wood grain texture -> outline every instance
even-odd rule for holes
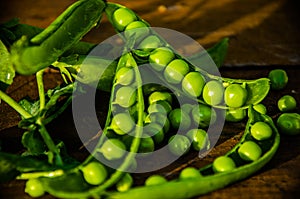
[[[182,32],[201,42],[206,47],[211,46],[218,37],[227,36],[231,37],[228,55],[225,61],[225,67],[220,70],[223,77],[251,79],[267,76],[269,71],[276,68],[283,68],[288,72],[289,82],[286,88],[280,91],[272,91],[263,102],[267,107],[268,113],[276,119],[279,113],[276,104],[278,99],[285,94],[292,94],[300,105],[300,38],[299,33],[300,27],[298,22],[299,14],[299,2],[284,0],[247,0],[243,1],[233,0],[212,1],[198,0],[189,1],[179,0],[175,2],[171,0],[154,0],[150,1],[142,0],[138,1],[134,0],[122,1],[122,0],[115,1],[132,9],[153,26],[168,28]],[[300,161],[300,136],[282,136],[279,150],[271,162],[255,175],[245,180],[203,196],[201,198],[292,198],[300,194],[300,173],[299,169]],[[33,0],[11,1],[1,1],[1,8],[0,23],[14,17],[19,17],[21,22],[41,27],[47,27],[73,0],[54,0],[50,1],[42,0],[37,1]],[[180,169],[186,166],[192,166],[199,167],[212,162],[214,158],[225,153],[235,145],[245,125],[244,123],[226,124],[226,125],[216,147],[203,159],[197,158],[197,153],[191,153],[175,162],[167,168],[155,172],[173,178],[177,176]],[[0,103],[0,140],[4,140],[2,148],[18,153],[21,149],[20,142],[21,130],[16,127],[19,117],[15,112],[4,103]],[[81,143],[72,124],[72,114],[70,108],[48,128],[52,134],[64,140],[72,155],[81,160],[86,156],[88,152],[79,149]],[[33,98],[37,97],[36,85],[34,76],[17,76],[14,83],[7,91],[12,97],[18,100],[26,96]],[[24,181],[12,181],[0,185],[0,198],[10,199],[29,198],[24,192]],[[115,33],[105,17],[100,28],[90,32],[83,40],[99,43]],[[51,88],[62,82],[58,74],[48,72],[45,76],[46,88]],[[149,173],[134,176],[136,183],[141,185]],[[97,110],[101,115],[105,111],[105,107],[98,106]],[[53,197],[48,195],[42,198],[48,199]],[[300,112],[299,105],[296,111]]]

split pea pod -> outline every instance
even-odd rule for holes
[[[276,152],[280,142],[280,136],[272,120],[269,116],[261,114],[253,110],[252,106],[249,107],[249,117],[244,134],[239,143],[231,150],[227,154],[223,156],[225,160],[229,160],[234,164],[226,171],[216,170],[216,161],[218,158],[211,164],[199,169],[199,171],[202,176],[195,178],[189,178],[185,180],[175,180],[163,183],[158,185],[144,186],[133,188],[128,191],[121,193],[113,192],[107,193],[107,198],[114,199],[120,199],[131,198],[133,199],[142,197],[147,199],[166,198],[174,199],[175,198],[189,198],[210,192],[251,176],[269,162]],[[251,132],[251,128],[258,122],[262,122],[269,126],[272,132],[272,134],[263,140],[255,138]],[[251,154],[258,154],[255,159],[251,159],[251,157],[256,157]],[[256,149],[260,153],[255,153],[253,149]],[[245,145],[251,146],[245,149]],[[244,156],[249,154],[250,154],[247,158]]]
[[[168,87],[178,92],[178,95],[185,95],[203,104],[207,104],[218,108],[225,109],[235,108],[246,109],[252,104],[257,104],[265,98],[270,89],[270,82],[268,78],[262,78],[254,80],[248,80],[224,78],[208,73],[208,68],[205,69],[194,65],[192,61],[196,58],[188,59],[176,53],[172,46],[153,30],[149,27],[148,23],[141,19],[138,15],[128,8],[117,4],[109,3],[105,10],[109,20],[112,24],[117,32],[124,32],[124,40],[130,43],[134,42],[137,49],[132,51],[139,64],[143,64],[148,63],[156,74],[159,79],[166,83]],[[219,45],[212,48],[209,52],[210,55],[217,55],[213,52],[221,51],[226,53],[227,47],[227,39],[221,41]],[[224,55],[218,59],[213,57],[218,66],[220,66],[220,60],[224,60]],[[128,30],[136,31],[131,34]],[[205,53],[198,56],[204,57]],[[127,36],[134,35],[133,37]]]
[[[67,50],[76,43],[92,28],[98,24],[106,5],[104,1],[100,0],[79,0],[73,4],[65,11],[48,27],[29,41],[26,37],[22,37],[21,39],[14,43],[11,49],[11,58],[17,72],[24,75],[29,75],[49,66],[54,62]]]

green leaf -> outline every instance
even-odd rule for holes
[[[0,83],[5,84],[3,85],[8,85],[12,84],[13,80],[13,79],[15,76],[15,71],[10,60],[10,56],[8,51],[6,47],[2,42],[0,39]],[[0,87],[1,90],[4,88]]]
[[[32,115],[36,115],[38,113],[39,109],[39,103],[40,105],[39,101],[33,101],[29,99],[25,98],[21,100],[20,99],[19,103],[22,107],[23,108]]]
[[[52,195],[61,198],[80,198],[80,194],[87,195],[88,195],[88,191],[90,187],[90,185],[86,183],[81,173],[77,172],[72,172],[74,173],[69,173],[64,175],[53,178],[39,178],[42,183],[45,190],[46,191]]]
[[[46,171],[53,170],[53,167],[47,163],[47,159],[46,161],[32,157],[27,156],[25,157],[13,154],[3,153],[5,152],[0,152],[0,182],[3,182],[14,179],[17,175],[24,172],[41,171]]]
[[[224,38],[212,47],[206,50],[208,51],[204,52],[201,52],[192,56],[187,59],[190,61],[196,63],[205,63],[205,60],[208,58],[207,53],[208,53],[218,68],[220,68],[222,65],[224,61],[227,54],[228,48],[228,43],[229,39],[228,38]]]
[[[22,137],[22,142],[23,146],[28,150],[24,153],[27,155],[36,155],[45,154],[45,152],[47,149],[47,148],[41,136],[40,137],[40,133],[34,130],[32,130],[24,133]]]

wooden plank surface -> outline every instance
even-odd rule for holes
[[[138,1],[131,0],[125,1],[118,0],[118,2],[136,11],[140,16],[148,21],[153,26],[173,29],[189,35],[205,47],[210,46],[224,36],[230,36],[230,45],[228,55],[225,61],[225,68],[220,69],[222,76],[226,77],[252,79],[266,76],[271,69],[283,68],[287,71],[290,80],[288,85],[284,90],[270,93],[264,101],[268,109],[269,114],[275,118],[279,113],[276,107],[277,100],[284,94],[292,94],[300,105],[300,90],[299,85],[300,67],[300,41],[298,20],[299,16],[299,1],[277,0],[247,0],[243,1],[233,0],[211,1],[198,0],[188,1],[155,0],[149,1],[144,0]],[[250,178],[201,197],[202,198],[294,198],[300,193],[300,174],[299,170],[300,160],[300,136],[292,137],[282,136],[280,147],[277,153],[270,163],[255,175]],[[22,23],[45,27],[69,5],[75,1],[69,0],[54,0],[50,1],[42,0],[37,1],[33,0],[11,1],[1,1],[1,7],[0,22],[6,21],[12,17],[19,17]],[[216,157],[226,152],[237,142],[237,138],[243,129],[243,123],[238,124],[227,124],[214,150],[206,157],[198,161],[194,153],[176,162],[175,167],[195,159],[190,164],[194,166],[201,166],[205,163],[209,163]],[[9,150],[16,152],[20,151],[20,136],[23,132],[16,126],[19,119],[18,115],[5,104],[0,103],[0,139],[5,140],[4,147],[15,146]],[[69,110],[49,127],[54,134],[62,137],[70,148],[72,154],[80,159],[86,157],[86,152],[78,149],[82,143],[73,135],[77,133],[72,125],[71,110]],[[27,95],[33,98],[37,97],[35,81],[33,76],[17,76],[13,85],[8,89],[8,93],[18,100]],[[13,181],[0,185],[0,198],[29,198],[24,192],[24,181]],[[107,20],[104,18],[100,28],[90,32],[84,39],[91,42],[100,42],[114,34],[113,30]],[[46,88],[52,88],[62,80],[55,74],[50,73],[46,75]],[[140,184],[148,174],[134,177]],[[50,195],[42,198],[52,198]]]

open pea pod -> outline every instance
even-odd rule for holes
[[[130,146],[129,153],[123,158],[119,165],[117,169],[111,169],[110,176],[107,180],[97,186],[87,183],[84,179],[84,177],[81,171],[83,167],[92,161],[98,156],[102,156],[104,154],[99,154],[101,148],[108,138],[107,137],[108,132],[111,126],[113,114],[112,115],[113,103],[115,98],[115,94],[116,86],[120,86],[118,84],[117,78],[115,77],[112,83],[110,104],[104,129],[100,138],[92,153],[82,164],[75,168],[70,170],[65,171],[62,175],[57,176],[53,177],[43,177],[39,178],[42,184],[45,191],[56,197],[61,198],[86,198],[97,197],[103,195],[109,187],[111,187],[119,181],[124,174],[125,170],[130,167],[132,160],[137,152],[139,147],[142,130],[141,128],[137,128],[133,129],[134,133],[134,138]],[[117,71],[121,68],[130,65],[134,70],[135,75],[135,80],[132,84],[137,84],[137,94],[136,101],[138,109],[137,125],[142,126],[143,124],[144,103],[141,78],[136,64],[131,54],[130,53],[126,53],[119,59],[117,67]]]
[[[29,75],[49,66],[58,59],[61,55],[75,44],[92,28],[96,26],[100,19],[106,4],[103,0],[81,0],[77,1],[64,11],[52,24],[37,35],[29,40],[24,36],[13,44],[11,48],[11,60],[17,72],[24,75]]]
[[[264,100],[264,99],[268,94],[270,90],[270,80],[267,78],[262,78],[251,80],[239,79],[235,79],[220,77],[212,75],[206,73],[206,75],[209,79],[216,80],[222,82],[224,87],[226,87],[231,84],[238,84],[245,88],[247,92],[247,98],[243,106],[238,108],[241,109],[245,109],[249,107],[250,105],[254,105],[259,103]],[[228,106],[216,105],[213,107],[224,109],[228,109],[229,107]],[[202,100],[199,100],[203,103],[206,103]]]
[[[112,192],[106,193],[108,198],[112,199],[139,198],[152,199],[157,198],[169,198],[171,199],[190,198],[211,192],[212,191],[219,189],[246,178],[252,175],[268,163],[277,151],[280,141],[280,136],[271,118],[266,115],[262,115],[255,111],[250,106],[249,113],[249,117],[244,134],[238,144],[233,149],[228,152],[225,156],[232,158],[237,166],[234,170],[218,173],[214,173],[213,168],[213,164],[209,164],[198,171],[204,176],[198,178],[183,180],[175,180],[157,185],[136,187],[124,192]],[[253,124],[259,121],[265,122],[272,128],[272,135],[269,139],[262,141],[255,141],[262,148],[262,154],[260,158],[252,162],[248,162],[241,159],[238,154],[238,150],[242,144],[249,140],[253,141],[254,140],[250,133],[250,129]]]
[[[151,29],[142,34],[137,30],[136,34],[141,36],[140,38],[136,37],[127,37],[135,34],[127,33],[127,31],[135,28],[148,27],[150,25],[131,10],[118,4],[108,3],[105,11],[109,20],[112,24],[117,32],[122,33],[120,32],[126,31],[122,35],[127,43],[136,42],[137,49],[132,50],[135,57],[139,64],[150,64],[155,74],[161,81],[166,82],[166,86],[175,92],[179,95],[186,95],[183,89],[184,84],[180,85],[180,80],[169,81],[168,77],[165,76],[166,70],[166,66],[177,59],[184,61],[189,68],[185,74],[196,71],[201,73],[207,82],[211,80],[216,80],[223,83],[224,89],[231,84],[239,84],[247,90],[247,99],[239,106],[234,108],[244,109],[248,108],[250,104],[258,104],[265,98],[268,93],[270,88],[269,79],[264,78],[253,80],[248,80],[224,78],[212,74],[218,74],[218,70],[214,69],[213,62],[219,67],[220,67],[226,55],[228,44],[228,39],[226,38],[222,40],[216,45],[206,51],[201,51],[199,55],[197,54],[191,57],[186,58],[178,54],[168,42],[153,30]],[[203,100],[200,91],[199,92],[196,99],[194,95],[188,95],[186,96],[191,97],[199,102],[206,104],[205,100]],[[223,109],[228,109],[234,107],[229,107],[220,103],[212,106]],[[160,52],[157,50],[166,51],[160,55],[162,58],[155,57],[155,53]],[[177,69],[183,72],[184,69]],[[203,66],[203,68],[198,67],[198,65]],[[139,26],[135,24],[144,24]],[[150,57],[154,54],[154,58]],[[200,90],[199,87],[195,90]],[[154,66],[156,64],[159,66]]]

